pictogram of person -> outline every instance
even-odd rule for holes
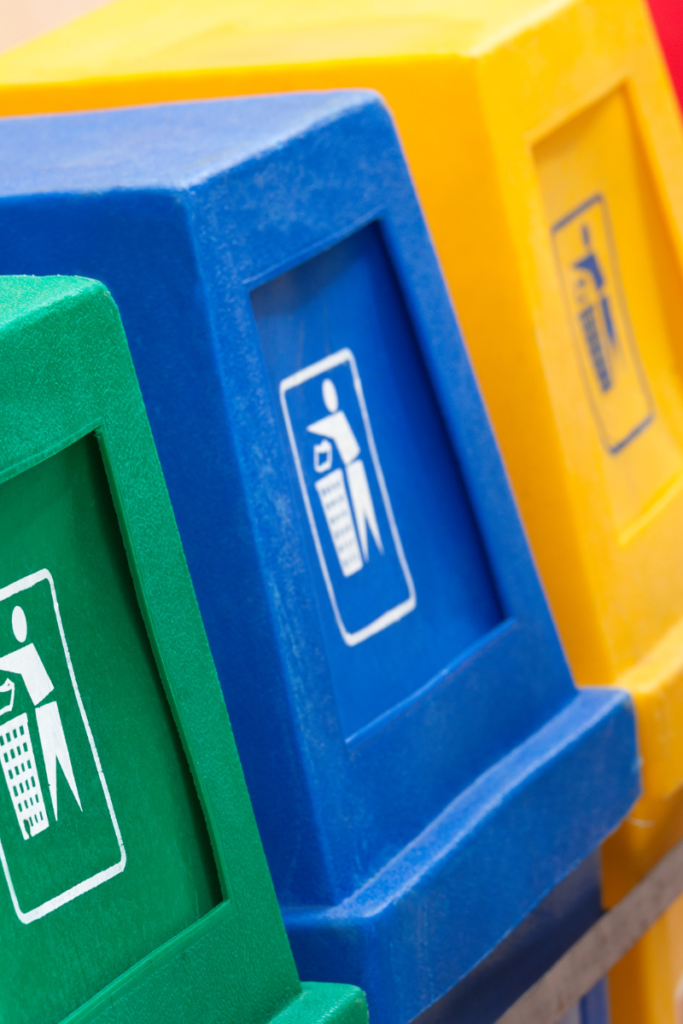
[[[610,300],[606,287],[606,281],[599,258],[592,245],[590,230],[587,224],[582,224],[581,229],[581,238],[587,251],[583,257],[573,263],[573,267],[578,273],[575,290],[576,298],[579,308],[579,318],[589,352],[601,391],[606,392],[612,389],[614,381],[613,356],[618,346]]]
[[[355,530],[365,564],[369,559],[369,532],[372,536],[380,554],[384,554],[384,550],[375,509],[359,444],[346,415],[339,407],[339,397],[334,383],[329,377],[322,381],[322,400],[329,414],[306,427],[307,431],[324,439],[314,450],[314,469],[318,474],[331,469],[333,462],[333,444],[343,465],[355,523]]]
[[[16,605],[12,613],[12,627],[15,638],[22,646],[0,658],[0,670],[20,676],[35,708],[36,720],[55,819],[58,819],[57,768],[58,763],[81,811],[82,807],[58,706],[56,700],[42,703],[54,690],[54,686],[46,670],[38,651],[33,643],[26,643],[28,629],[26,617],[22,608]],[[15,685],[9,678],[1,689],[6,689],[8,682],[13,689]],[[3,711],[9,710],[14,703],[14,692],[10,706]]]

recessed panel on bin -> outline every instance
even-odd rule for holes
[[[597,892],[597,846],[622,818],[638,792],[638,767],[631,703],[620,691],[576,691],[553,627],[390,117],[376,94],[332,92],[138,108],[53,118],[0,121],[1,150],[13,156],[0,166],[0,271],[82,273],[104,280],[120,306],[285,921],[300,969],[310,977],[361,984],[378,1023],[405,1024],[457,990],[489,957],[505,1006],[519,994],[495,955],[508,936],[517,950],[534,913],[546,928],[545,900],[581,875]],[[600,914],[596,900],[578,916],[569,899],[545,946],[561,951]],[[489,864],[491,890],[481,885],[481,864]]]
[[[90,434],[42,462],[0,484],[1,553],[0,608],[0,762],[5,783],[0,786],[0,855],[6,886],[2,919],[3,947],[12,951],[13,967],[4,974],[1,999],[7,1013],[29,1021],[57,1021],[221,901],[220,887],[206,827],[179,738],[163,691],[138,605],[96,438]],[[103,928],[114,937],[94,959],[90,949]],[[61,961],[71,965],[69,972],[58,969]]]
[[[613,540],[624,545],[679,493],[683,479],[683,397],[677,376],[668,369],[677,363],[675,336],[683,324],[680,277],[662,219],[627,94],[619,88],[540,141],[534,151],[558,276],[575,353],[574,377],[579,376],[593,435],[594,458],[599,459],[611,522],[595,523],[593,529],[612,533]],[[579,438],[575,418],[560,421],[570,450]]]
[[[502,611],[468,497],[405,305],[377,225],[372,225],[251,292],[251,301],[273,395],[279,401],[281,436],[290,453],[289,468],[299,487],[311,563],[318,562],[320,573],[314,573],[328,660],[344,732],[347,737],[421,688],[485,637],[501,621]]]
[[[221,697],[123,332],[112,299],[98,282],[68,278],[0,278],[0,632],[0,938],[3,948],[0,1017],[34,1024],[116,1020],[127,1024],[147,1018],[198,1023],[224,1013],[269,1021],[278,1002],[302,1018],[365,1021],[365,1001],[356,989],[299,984],[256,831]]]

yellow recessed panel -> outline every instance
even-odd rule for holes
[[[11,114],[309,88],[372,87],[382,92],[392,107],[563,641],[578,683],[625,686],[634,696],[639,716],[645,794],[628,822],[605,846],[605,893],[613,903],[683,834],[683,130],[648,15],[640,0],[319,0],[121,0],[0,58],[0,113]],[[683,1007],[683,909],[669,913],[616,974],[614,1020],[674,1024],[677,998]]]
[[[671,253],[661,253],[662,221],[625,89],[622,85],[537,143],[533,150],[567,320],[565,331],[556,334],[557,360],[564,362],[562,351],[570,334],[575,356],[573,391],[581,393],[586,435],[582,443],[591,445],[593,458],[600,466],[603,520],[597,529],[622,548],[652,519],[652,512],[677,495],[682,482],[683,454],[680,443],[683,407],[677,373],[671,381],[672,341],[683,332],[683,286],[666,287],[666,276],[678,279],[679,268]],[[570,382],[564,381],[565,394],[558,394],[555,403],[561,416]],[[658,264],[668,259],[667,274],[661,279]],[[565,431],[574,431],[575,408]],[[576,501],[583,501],[580,486]]]

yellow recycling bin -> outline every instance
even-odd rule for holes
[[[648,16],[639,0],[298,0],[121,0],[0,58],[0,113],[17,114],[223,95],[348,86],[373,86],[385,95],[395,114],[551,603],[578,683],[627,687],[637,702],[646,794],[627,823],[604,849],[606,902],[616,902],[683,833],[683,305],[683,136],[678,112]],[[683,967],[683,903],[673,908],[613,973],[612,1000],[614,1024],[672,1024]]]

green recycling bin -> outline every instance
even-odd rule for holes
[[[16,1024],[103,1023],[211,1024],[225,1021],[255,1024],[365,1024],[365,997],[353,986],[300,983],[287,942],[132,364],[116,307],[103,285],[80,278],[0,278],[0,780],[0,944],[4,952],[0,981],[0,1019]]]

